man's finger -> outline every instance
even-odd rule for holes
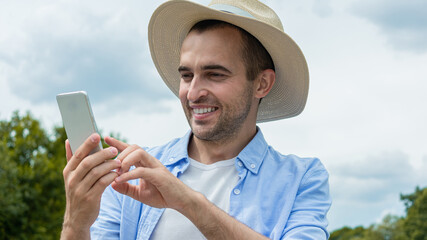
[[[127,147],[124,151],[120,152],[120,154],[115,158],[117,159],[121,161],[122,161],[126,158],[127,158],[128,155],[135,151],[139,149],[139,146],[135,145],[131,145]]]
[[[146,167],[150,168],[163,167],[163,165],[158,160],[147,153],[146,151],[135,145],[135,147],[133,146],[129,147],[131,148],[136,148],[136,149],[132,151],[125,156],[120,156],[119,154],[118,159],[122,160],[122,165],[120,171],[120,173],[128,172],[129,170],[132,166],[139,167]]]
[[[118,183],[114,181],[111,184],[112,188],[116,191],[122,194],[126,195],[126,192],[127,194],[129,188],[131,185],[131,184],[126,182],[120,183]]]
[[[128,196],[139,201],[141,200],[139,195],[140,191],[139,187],[126,182],[118,184],[115,182],[113,182],[112,185],[113,189],[120,193]]]
[[[118,176],[116,172],[109,172],[109,173],[100,178],[92,187],[90,190],[91,194],[93,194],[96,196],[101,196],[104,191],[110,184],[114,182],[114,179]]]
[[[138,179],[142,179],[145,181],[147,181],[156,186],[159,184],[159,180],[155,176],[159,177],[157,171],[149,168],[139,167],[127,172],[126,172],[117,177],[115,180],[116,183],[121,184],[126,182],[130,180]]]
[[[104,141],[109,145],[117,148],[119,151],[120,152],[124,151],[129,145],[130,144],[127,144],[114,138],[110,137],[109,138],[108,136],[104,138]]]
[[[70,144],[68,138],[65,142],[66,156],[67,162],[69,162],[73,155],[72,153]]]
[[[94,133],[86,139],[84,143],[73,153],[72,152],[73,155],[67,164],[66,168],[68,171],[72,171],[77,168],[77,167],[84,158],[89,155],[90,152],[98,145],[100,140],[100,136],[98,134]]]
[[[104,149],[93,154],[85,158],[79,165],[75,170],[74,179],[76,181],[80,181],[83,179],[85,179],[87,187],[90,188],[93,184],[96,181],[103,175],[108,172],[117,168],[122,164],[117,160],[112,161],[108,160],[116,156],[117,152],[117,149],[113,147],[108,148]],[[100,168],[103,163],[114,164],[110,166],[112,167],[107,169],[103,168]],[[89,174],[90,171],[93,174]]]

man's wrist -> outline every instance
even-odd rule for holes
[[[197,218],[197,214],[201,211],[203,210],[203,206],[206,204],[205,201],[208,201],[205,196],[201,193],[196,191],[191,191],[191,194],[187,195],[188,196],[189,196],[186,202],[182,207],[181,209],[175,209],[179,212],[191,220]]]
[[[187,207],[183,209],[179,212],[182,214],[195,224],[204,235],[211,230],[213,226],[218,226],[212,219],[216,215],[215,210],[216,206],[212,203],[200,192],[194,191],[194,195],[192,193],[191,202],[185,206]],[[213,230],[218,230],[218,228],[214,227]],[[222,210],[216,209],[220,211]]]
[[[90,239],[90,227],[87,228],[77,227],[73,224],[72,224],[68,221],[64,221],[62,228],[61,235],[61,240],[76,239],[80,239],[84,240],[86,239]]]

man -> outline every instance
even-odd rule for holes
[[[72,156],[68,141],[66,145],[68,162],[64,172],[67,202],[62,238],[97,239],[264,239],[328,239],[326,214],[330,206],[328,183],[328,174],[318,159],[297,157],[292,155],[282,155],[267,145],[256,123],[291,117],[300,114],[305,104],[308,88],[308,74],[306,62],[299,48],[283,31],[279,18],[270,8],[255,0],[236,1],[224,0],[215,0],[207,7],[184,1],[171,1],[163,4],[153,14],[149,27],[149,42],[154,63],[166,84],[180,99],[191,129],[184,137],[172,141],[163,146],[143,149],[135,145],[129,145],[109,137],[104,139],[111,147],[89,156],[90,149],[97,145],[100,139],[99,135],[93,134]],[[119,153],[115,160],[109,160]]]

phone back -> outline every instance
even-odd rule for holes
[[[92,134],[98,132],[89,101],[86,92],[82,91],[78,91],[80,92],[75,92],[60,94],[56,96],[66,133],[70,143],[73,154],[81,144]],[[100,142],[100,146],[95,149],[91,153],[98,151],[103,148]]]

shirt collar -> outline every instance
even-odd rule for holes
[[[257,174],[262,163],[264,159],[268,149],[268,146],[259,127],[257,127],[257,132],[255,136],[249,143],[239,154],[237,157],[237,160],[242,162],[245,167],[250,171],[255,174]]]
[[[257,174],[267,152],[268,146],[259,127],[257,127],[257,132],[255,136],[249,143],[238,155],[236,159],[238,161],[240,160],[247,169],[253,173]],[[164,164],[167,166],[175,164],[181,160],[188,159],[188,144],[192,133],[190,129],[183,137],[178,140],[174,146],[170,150],[169,155],[168,153],[169,158],[165,160]]]
[[[166,166],[172,165],[182,160],[187,159],[188,159],[188,145],[191,135],[191,130],[189,130],[183,137],[178,139],[178,140],[174,145],[169,151],[168,158],[164,163],[165,167]]]

